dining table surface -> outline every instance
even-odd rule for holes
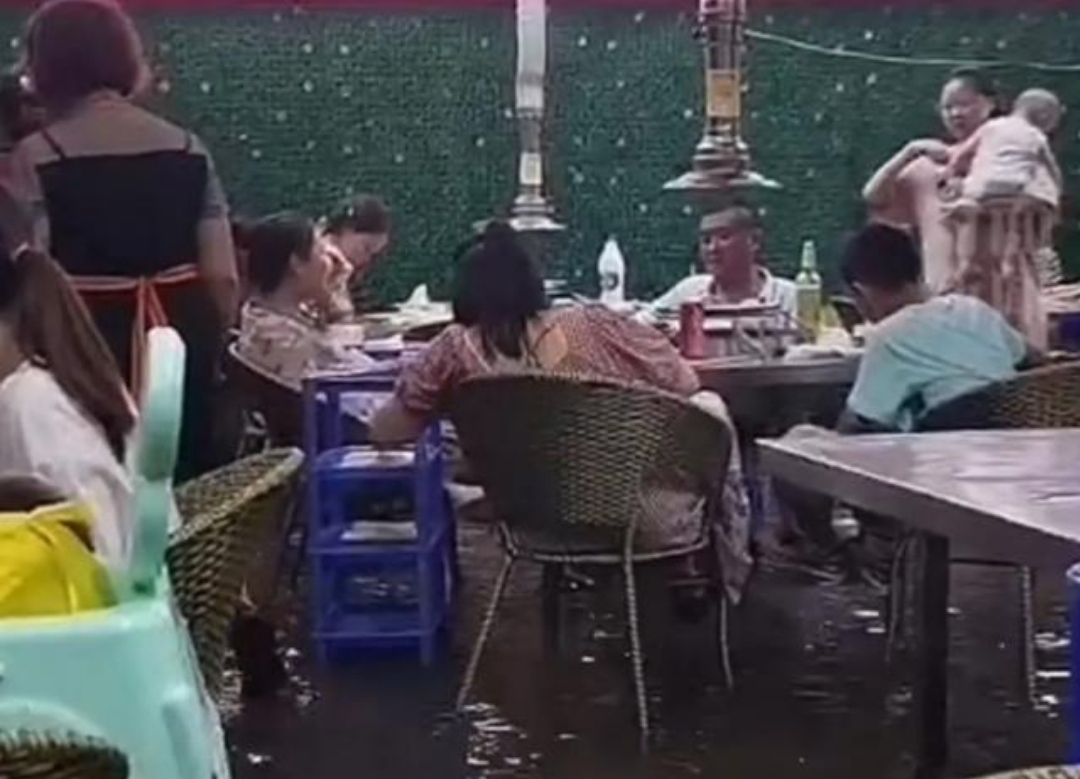
[[[1080,489],[1074,469],[1080,455],[1080,429],[994,430],[889,435],[844,436],[828,431],[798,428],[779,440],[759,442],[762,467],[774,477],[800,488],[832,497],[863,512],[896,520],[917,533],[923,552],[917,556],[920,636],[918,695],[920,717],[917,778],[935,779],[948,773],[949,566],[958,549],[977,558],[1055,571],[1061,577],[1080,557]]]
[[[833,496],[854,507],[901,520],[913,528],[946,536],[956,545],[984,555],[1033,567],[1062,568],[1080,559],[1080,482],[1076,475],[1076,463],[1080,461],[1080,429],[1045,429],[1041,430],[982,430],[912,434],[845,436],[823,430],[798,430],[781,439],[760,442],[763,467],[777,478]]]
[[[818,356],[795,359],[787,358],[763,359],[752,357],[723,357],[695,360],[690,362],[704,387],[722,394],[726,392],[776,387],[849,386],[854,383],[859,364],[859,355],[854,353],[831,356]]]

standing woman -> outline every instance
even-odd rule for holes
[[[30,18],[25,41],[28,71],[33,88],[48,112],[48,126],[20,142],[12,162],[16,193],[33,211],[36,241],[55,257],[87,300],[97,324],[133,387],[140,386],[144,334],[151,325],[168,323],[179,331],[188,348],[184,417],[177,478],[185,479],[213,467],[213,391],[223,330],[235,320],[238,282],[226,202],[209,154],[196,137],[132,103],[148,74],[141,41],[130,18],[111,0],[49,0]]]
[[[941,119],[948,137],[947,143],[937,139],[922,139],[911,141],[881,167],[865,185],[863,194],[873,219],[912,232],[921,243],[925,280],[932,294],[944,293],[952,276],[953,235],[943,218],[943,179],[952,146],[970,138],[998,109],[998,94],[991,80],[978,69],[961,69],[953,72],[943,86],[939,105]]]

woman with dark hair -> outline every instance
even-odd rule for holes
[[[873,219],[915,233],[921,242],[925,279],[931,292],[937,294],[945,291],[952,274],[950,263],[953,239],[944,219],[943,179],[953,146],[967,140],[990,118],[1000,111],[999,94],[991,79],[981,70],[965,68],[952,72],[943,85],[939,103],[940,116],[948,137],[947,141],[924,139],[911,141],[874,173],[864,188],[863,194]]]
[[[332,294],[331,309],[327,314],[329,319],[339,321],[351,318],[355,314],[354,293],[362,293],[360,287],[365,277],[369,275],[388,245],[390,229],[390,212],[381,200],[371,195],[362,195],[340,203],[326,218],[323,225],[325,243],[335,266],[331,281]]]
[[[470,377],[527,370],[593,376],[643,383],[696,400],[707,410],[729,421],[721,400],[710,393],[701,393],[697,375],[659,331],[596,305],[549,309],[540,274],[511,227],[495,221],[466,250],[459,264],[456,293],[453,302],[455,323],[442,332],[417,360],[405,366],[392,398],[378,409],[369,424],[371,440],[385,444],[414,441],[429,424],[447,412],[447,403],[456,386]],[[749,513],[738,457],[731,465],[720,514],[715,519],[722,570],[734,596],[749,570],[748,541]],[[701,519],[692,512],[671,511],[651,518],[640,528],[645,544],[666,545],[694,533]]]
[[[95,320],[122,369],[129,370],[130,386],[138,386],[141,376],[141,349],[147,327],[167,321],[183,336],[188,350],[179,478],[192,476],[217,464],[212,445],[214,411],[213,402],[221,338],[236,316],[237,276],[226,203],[208,152],[194,135],[136,106],[132,100],[143,86],[147,71],[141,42],[131,20],[110,0],[49,0],[32,16],[25,37],[27,67],[33,90],[48,112],[49,126],[21,141],[12,160],[16,194],[33,210],[36,238],[70,275],[76,288],[86,297]]]
[[[301,215],[285,213],[264,218],[247,227],[241,248],[246,255],[252,296],[243,306],[238,350],[243,358],[298,392],[304,377],[310,373],[324,370],[361,371],[373,366],[373,361],[361,353],[335,343],[330,332],[319,325],[311,312],[324,309],[332,294],[330,280],[333,264],[318,236],[313,221]]]
[[[46,256],[25,248],[14,253],[0,248],[0,432],[0,474],[41,477],[68,496],[85,501],[94,511],[93,545],[106,562],[118,567],[128,560],[133,528],[133,489],[125,464],[127,443],[136,423],[135,410],[112,356],[93,323],[79,295],[71,288],[61,268]]]

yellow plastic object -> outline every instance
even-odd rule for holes
[[[85,505],[66,502],[38,508],[30,512],[0,512],[0,618],[70,615],[105,608],[116,604],[107,571],[79,536],[89,537],[91,514]]]

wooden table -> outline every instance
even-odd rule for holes
[[[921,626],[923,633],[919,777],[940,777],[947,763],[947,704],[948,600],[950,545],[955,543],[1018,564],[1062,571],[1080,557],[1080,482],[1075,473],[1080,457],[1080,429],[1058,430],[977,431],[930,434],[844,437],[828,432],[797,433],[782,440],[762,442],[762,465],[773,475],[802,488],[829,495],[868,512],[892,517],[926,534],[926,552],[922,560]]]

